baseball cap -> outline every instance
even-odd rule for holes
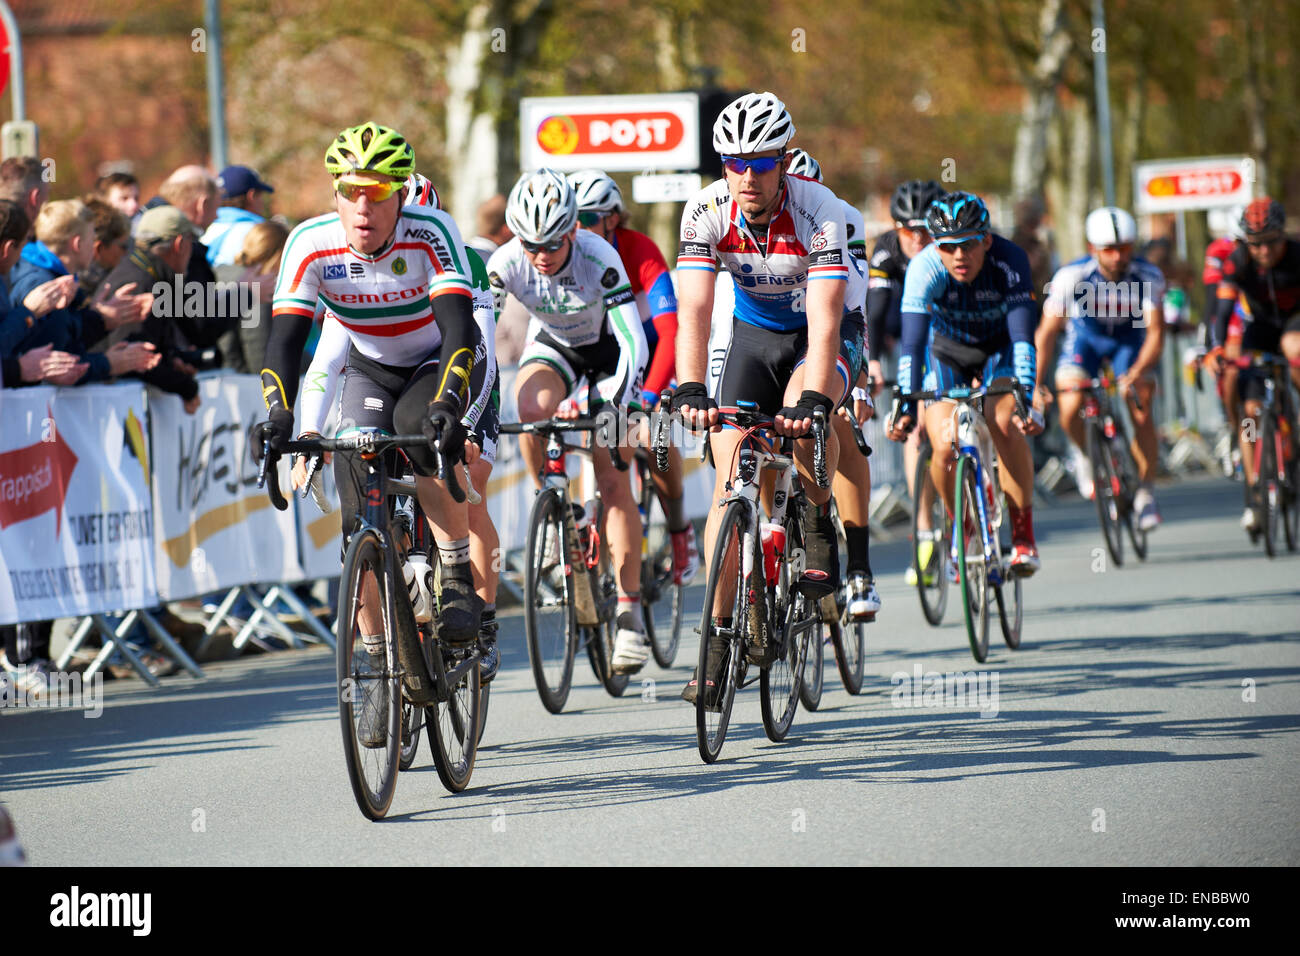
[[[223,198],[228,199],[242,195],[250,190],[256,190],[264,192],[274,192],[273,187],[263,181],[255,171],[247,166],[233,165],[225,168],[218,177],[218,181],[222,190]]]
[[[162,205],[145,211],[141,216],[135,230],[135,238],[142,244],[147,246],[164,241],[169,241],[179,236],[188,235],[196,239],[200,236],[200,232],[187,217],[174,206]]]

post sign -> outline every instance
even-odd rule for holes
[[[565,171],[596,167],[605,171],[693,169],[699,162],[698,129],[698,94],[691,93],[633,95],[525,98],[521,102],[521,164],[526,171],[544,167]]]
[[[1259,172],[1256,160],[1247,156],[1220,156],[1178,160],[1160,160],[1137,163],[1134,167],[1135,212],[1140,215],[1158,213],[1206,209],[1250,203],[1254,195],[1254,188]]]

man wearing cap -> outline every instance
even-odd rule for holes
[[[119,287],[133,283],[139,288],[152,291],[155,297],[152,312],[138,330],[118,329],[104,341],[111,346],[117,339],[127,337],[152,343],[162,359],[156,367],[139,375],[144,381],[181,397],[187,413],[193,414],[199,406],[198,390],[192,368],[184,363],[178,353],[181,346],[174,317],[183,313],[183,296],[178,295],[178,278],[184,283],[194,243],[200,234],[198,229],[176,206],[162,205],[142,213],[135,235],[135,246],[105,278],[104,286],[111,294]]]
[[[249,231],[255,224],[264,221],[268,203],[267,196],[274,191],[273,187],[263,181],[254,170],[246,166],[234,165],[225,168],[218,177],[221,194],[221,207],[217,210],[215,219],[203,235],[201,241],[207,248],[207,261],[213,267],[234,264]]]

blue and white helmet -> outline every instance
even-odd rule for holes
[[[989,212],[983,201],[976,195],[966,192],[951,192],[940,196],[931,203],[926,214],[926,227],[936,241],[962,242],[968,239],[982,237],[990,232],[991,226]]]

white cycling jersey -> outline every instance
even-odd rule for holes
[[[849,281],[851,271],[843,204],[830,189],[810,178],[786,175],[782,205],[768,225],[765,241],[761,245],[732,198],[725,180],[716,181],[691,197],[682,216],[677,268],[716,272],[718,260],[731,275],[735,286],[735,316],[739,321],[776,331],[793,331],[807,327],[806,295],[809,282],[817,280]]]
[[[849,272],[845,300],[845,311],[860,311],[865,317],[865,311],[868,282],[868,266],[865,242],[865,221],[861,212],[851,204],[841,198],[845,217]]]

